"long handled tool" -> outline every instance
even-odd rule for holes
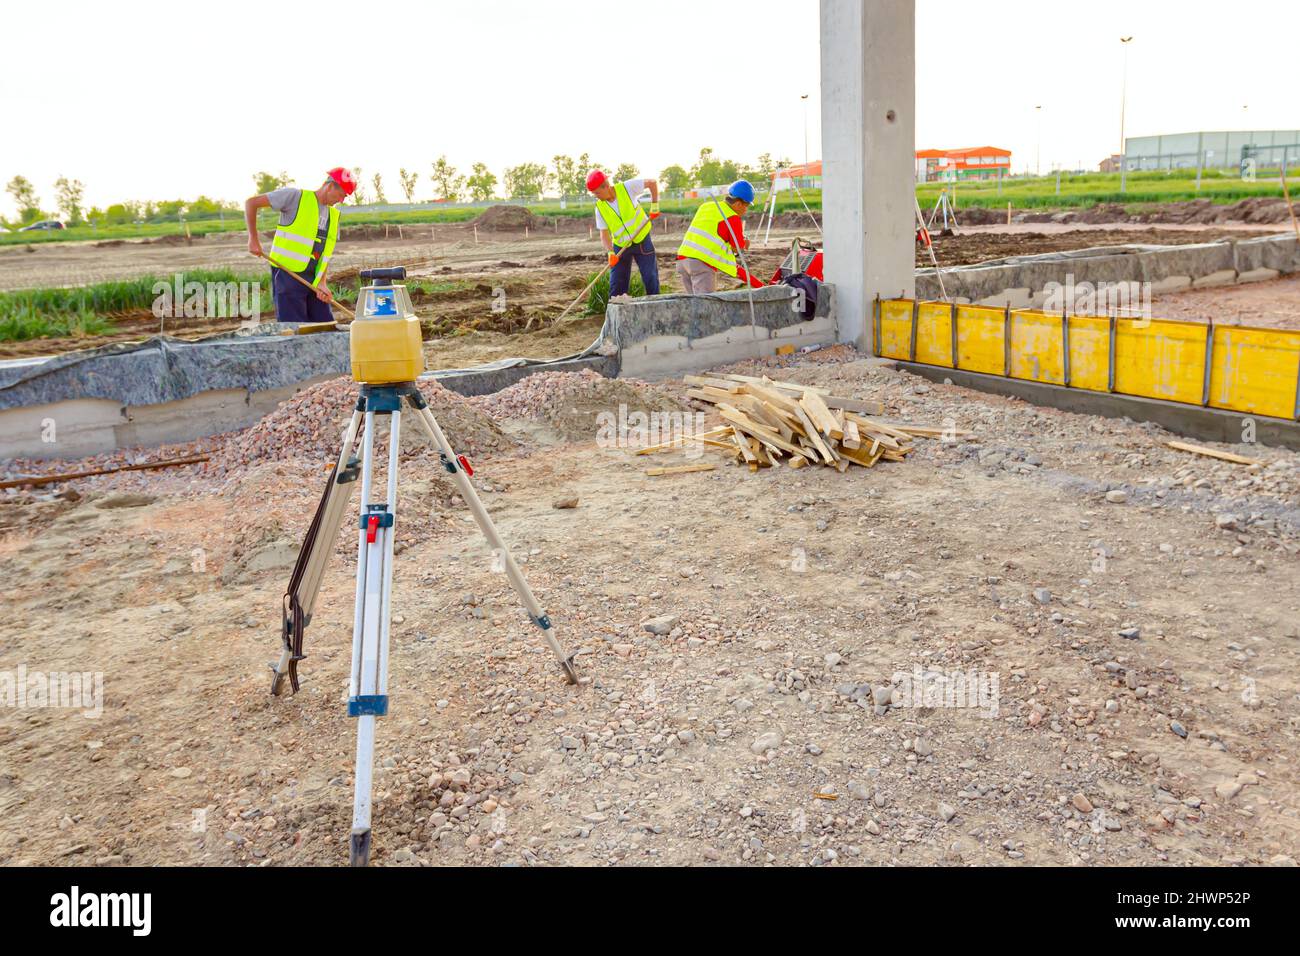
[[[569,314],[588,294],[593,287],[609,272],[612,267],[607,263],[602,270],[595,276],[569,306],[554,320],[553,325],[557,324]]]
[[[1290,215],[1298,240],[1300,240],[1300,222],[1297,218],[1296,212],[1292,201],[1287,180],[1287,170],[1284,165],[1281,174],[1281,184]]]
[[[49,475],[0,481],[0,489],[24,487],[41,487],[46,485],[88,477],[116,474],[121,472],[155,470],[203,463],[209,460],[207,456],[192,456],[188,457],[137,464],[131,464],[101,469],[60,473]]]
[[[918,200],[914,199],[914,203],[918,227],[919,228],[918,237],[925,247],[937,278],[944,301],[948,301],[948,297],[940,268],[933,247],[932,238],[928,229]]]
[[[303,286],[315,292],[317,288],[296,274],[280,267],[270,259],[263,253],[258,256],[264,259],[268,262]],[[331,296],[328,304],[339,309],[353,320],[357,319],[355,313],[345,307]]]

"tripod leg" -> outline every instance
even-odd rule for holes
[[[507,575],[532,620],[541,630],[544,638],[561,666],[568,683],[577,684],[578,680],[572,656],[566,655],[552,632],[551,621],[535,597],[513,557],[505,545],[465,472],[422,395],[418,391],[407,397],[415,409],[417,420],[422,424],[434,445],[439,449],[444,467],[453,477],[478,526],[496,553],[502,556]]]
[[[363,465],[361,526],[359,535],[356,606],[355,610],[352,669],[349,684],[348,714],[358,719],[353,826],[350,841],[350,863],[355,866],[367,865],[371,844],[371,822],[375,728],[376,719],[387,714],[388,645],[390,632],[392,561],[400,432],[400,411],[391,412],[386,503],[373,502],[374,412],[367,410]]]

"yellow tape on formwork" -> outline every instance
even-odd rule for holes
[[[1251,414],[1285,418],[1295,418],[1297,397],[1300,393],[1300,336],[1293,332],[1241,327],[1216,327],[1210,388],[1210,406]]]
[[[989,374],[1001,375],[1005,374],[1005,310],[991,307],[963,305],[958,307],[958,367],[964,370]]]
[[[880,341],[878,345],[879,354],[884,357],[902,360],[911,360],[911,338],[914,309],[914,303],[909,300],[888,300],[880,302],[879,313],[879,327]]]
[[[878,353],[884,357],[1025,380],[1196,405],[1208,404],[1216,408],[1286,419],[1300,418],[1300,332],[1233,326],[1215,327],[1208,382],[1206,364],[1209,326],[1184,321],[1072,316],[1068,320],[1068,382],[1065,355],[1067,337],[1061,316],[1034,310],[1011,311],[994,307],[900,300],[879,302]]]
[[[922,302],[919,307],[916,361],[926,364],[950,367],[954,367],[952,330],[953,310],[949,303],[935,302]]]
[[[1105,318],[1073,316],[1069,317],[1071,362],[1069,385],[1074,388],[1102,392],[1109,392],[1109,320]]]
[[[1122,394],[1200,405],[1204,392],[1207,326],[1159,320],[1144,321],[1126,318],[1117,320],[1116,349],[1115,391]]]
[[[1064,341],[1062,331],[1062,317],[1033,310],[1021,310],[1011,313],[1011,377],[1049,384],[1064,385]]]

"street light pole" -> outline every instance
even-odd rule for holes
[[[1037,139],[1035,173],[1036,176],[1041,176],[1041,145],[1042,123],[1041,105],[1036,105],[1037,127]]]
[[[1129,44],[1133,39],[1132,35],[1128,37],[1120,37],[1123,50],[1123,61],[1121,111],[1120,147],[1121,181],[1120,189],[1121,193],[1126,191],[1127,158],[1126,153],[1126,100]]]
[[[802,94],[801,97],[804,107],[804,124],[805,168],[805,176],[809,175],[808,165],[809,161],[808,113],[808,108],[809,94]]]

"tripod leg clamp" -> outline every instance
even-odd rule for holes
[[[543,614],[543,615],[539,617],[531,615],[529,615],[531,622],[543,631],[550,630],[552,627],[552,623],[548,615]]]
[[[387,695],[380,696],[363,696],[353,697],[348,700],[347,712],[349,717],[356,717],[369,716],[382,717],[387,716],[389,699]]]

